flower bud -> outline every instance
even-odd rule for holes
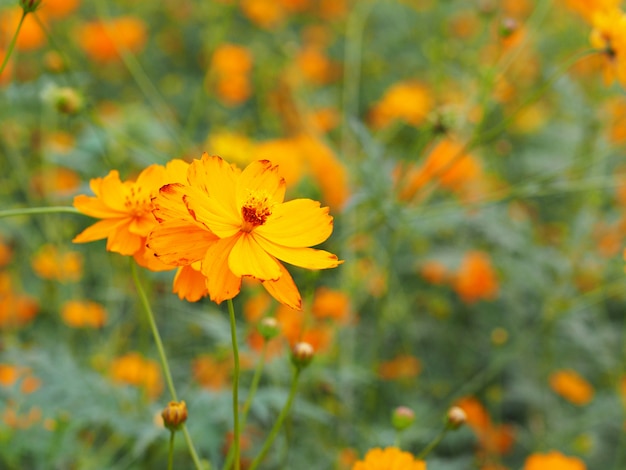
[[[57,90],[57,94],[54,97],[54,105],[59,112],[64,114],[73,115],[82,110],[84,102],[83,98],[77,91],[72,88],[66,87],[62,87]]]
[[[453,406],[448,410],[447,417],[447,422],[448,426],[452,429],[457,429],[466,422],[467,416],[465,412],[462,408],[457,406]]]
[[[280,327],[277,321],[274,317],[264,317],[259,323],[257,328],[259,332],[266,342],[276,337],[280,332]]]
[[[510,36],[518,30],[519,26],[518,22],[512,18],[504,18],[500,25],[500,36],[505,38]]]
[[[406,429],[414,423],[415,419],[415,414],[412,409],[404,406],[401,406],[394,409],[391,420],[394,427],[397,431],[401,431]]]
[[[36,11],[36,10],[39,6],[40,5],[42,0],[19,0],[19,3],[25,13],[30,13]]]
[[[186,405],[185,401],[176,402],[171,400],[161,413],[165,427],[171,431],[177,431],[187,419],[188,414]]]
[[[314,350],[312,346],[308,343],[304,342],[297,342],[294,346],[292,350],[291,360],[297,369],[302,369],[309,365],[314,355]]]

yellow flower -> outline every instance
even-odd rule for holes
[[[622,85],[626,85],[626,16],[619,8],[610,10],[597,12],[593,17],[592,23],[594,28],[591,33],[590,37],[590,41],[593,47],[603,51],[604,63],[603,75],[606,84],[610,85],[617,79]]]
[[[412,454],[402,451],[395,447],[388,447],[384,449],[376,448],[369,450],[362,461],[357,461],[352,468],[352,470],[426,470],[426,464],[424,461],[415,459]]]
[[[147,235],[158,224],[152,213],[153,207],[152,198],[157,195],[160,187],[168,183],[184,181],[184,177],[188,164],[181,160],[173,160],[164,167],[160,165],[152,165],[141,172],[135,181],[121,181],[117,170],[113,170],[103,178],[95,178],[90,181],[90,186],[95,196],[80,195],[75,197],[74,206],[82,213],[102,220],[87,228],[72,240],[77,244],[107,238],[107,250],[134,257],[138,264],[153,270],[171,269],[171,266],[165,266],[148,253],[145,248]]]
[[[205,153],[201,160],[196,160],[190,165],[187,175],[189,186],[172,184],[162,188],[157,199],[155,214],[161,225],[152,232],[148,241],[150,247],[162,261],[169,264],[187,265],[201,260],[201,272],[207,277],[207,288],[211,299],[217,303],[234,297],[240,290],[242,276],[252,277],[262,281],[269,293],[282,303],[298,309],[301,305],[300,295],[290,275],[279,260],[308,269],[321,269],[337,267],[341,262],[335,254],[310,248],[325,241],[332,232],[333,220],[327,207],[322,208],[318,202],[307,199],[300,199],[284,202],[285,182],[278,174],[278,167],[265,160],[253,162],[242,171],[216,156],[210,156]],[[182,199],[192,219],[180,217],[180,203]]]
[[[593,387],[586,380],[573,370],[559,370],[550,375],[549,382],[552,389],[558,394],[567,400],[577,405],[586,405],[593,399],[594,391]]]

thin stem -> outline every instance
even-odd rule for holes
[[[16,216],[29,215],[45,214],[54,213],[74,213],[76,214],[81,213],[73,207],[67,206],[51,206],[49,207],[23,208],[16,209],[12,209],[0,211],[0,218]]]
[[[420,460],[424,459],[434,448],[438,446],[445,436],[450,429],[452,429],[451,425],[447,424],[444,428],[416,457],[419,461]]]
[[[145,292],[139,279],[137,269],[133,258],[129,258],[132,276],[141,302],[149,322],[152,333],[156,344],[165,378],[171,397],[173,401],[178,401],[177,394],[173,382],[165,351],[163,345],[160,334],[157,327],[152,310]],[[202,470],[203,468],[196,451],[190,435],[184,425],[183,430],[188,448],[195,466],[197,470]]]
[[[2,74],[5,68],[12,53],[25,18],[28,13],[25,9],[23,12],[15,32],[13,37],[8,48],[1,66],[0,67],[0,75]]]
[[[294,371],[291,387],[288,399],[277,419],[260,452],[258,456],[254,459],[249,468],[249,470],[255,470],[265,457],[278,434],[283,423],[288,414],[294,399],[296,393],[298,381],[301,369],[296,367]]]
[[[247,397],[242,410],[240,421],[240,427],[244,430],[247,420],[247,416],[258,387],[264,366],[267,352],[268,341],[264,341],[261,355],[254,374],[248,393]],[[230,470],[234,457],[234,448],[232,445],[228,452],[225,464],[224,465],[223,470]]]
[[[233,402],[234,438],[233,442],[234,452],[234,470],[240,470],[240,437],[239,414],[238,398],[239,376],[240,368],[238,347],[237,343],[235,314],[232,299],[228,299],[228,306],[231,329],[231,336],[234,360],[233,383]]]
[[[169,447],[168,464],[168,470],[173,470],[173,459],[174,443],[175,431],[170,431]]]

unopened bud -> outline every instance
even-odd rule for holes
[[[309,343],[303,342],[299,342],[294,345],[292,351],[291,360],[297,369],[302,369],[309,365],[314,355],[314,351],[313,347]]]
[[[172,400],[163,410],[161,414],[165,427],[171,431],[177,431],[187,419],[188,414],[186,405],[185,401],[176,402]]]
[[[404,406],[400,406],[395,409],[392,414],[392,424],[396,430],[401,431],[409,427],[414,423],[415,419],[415,414],[412,409]]]
[[[515,19],[511,18],[506,18],[501,21],[500,27],[500,35],[505,38],[511,36],[519,28],[519,24]]]
[[[55,107],[59,112],[64,114],[73,115],[82,110],[84,102],[82,97],[75,89],[67,87],[62,87],[57,90],[53,98]]]
[[[457,429],[465,423],[467,418],[466,412],[462,408],[457,406],[453,406],[448,410],[447,417],[447,422],[451,429]]]
[[[29,13],[33,12],[38,8],[41,3],[42,0],[19,0],[19,3],[25,13]]]
[[[257,328],[262,337],[267,341],[268,341],[276,337],[280,332],[280,327],[277,321],[274,317],[264,317],[259,323]]]

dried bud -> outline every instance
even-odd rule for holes
[[[175,431],[179,429],[183,423],[187,420],[188,413],[185,401],[176,402],[171,400],[161,413],[165,427],[171,431]]]
[[[461,408],[457,406],[453,406],[448,410],[447,417],[447,422],[448,426],[452,429],[457,429],[466,422],[467,418],[465,411]]]
[[[258,330],[262,337],[267,341],[268,341],[276,337],[280,332],[280,328],[278,323],[276,319],[272,317],[265,317],[259,322],[258,326]]]
[[[412,409],[404,406],[399,407],[395,408],[392,414],[392,424],[397,431],[401,431],[409,427],[414,423],[415,419],[415,414]]]
[[[42,0],[19,0],[19,3],[23,10],[25,14],[30,13],[36,11],[39,6],[40,5]]]
[[[297,369],[302,369],[309,365],[314,355],[314,350],[312,346],[308,343],[304,342],[299,342],[294,345],[292,351],[291,360]]]

